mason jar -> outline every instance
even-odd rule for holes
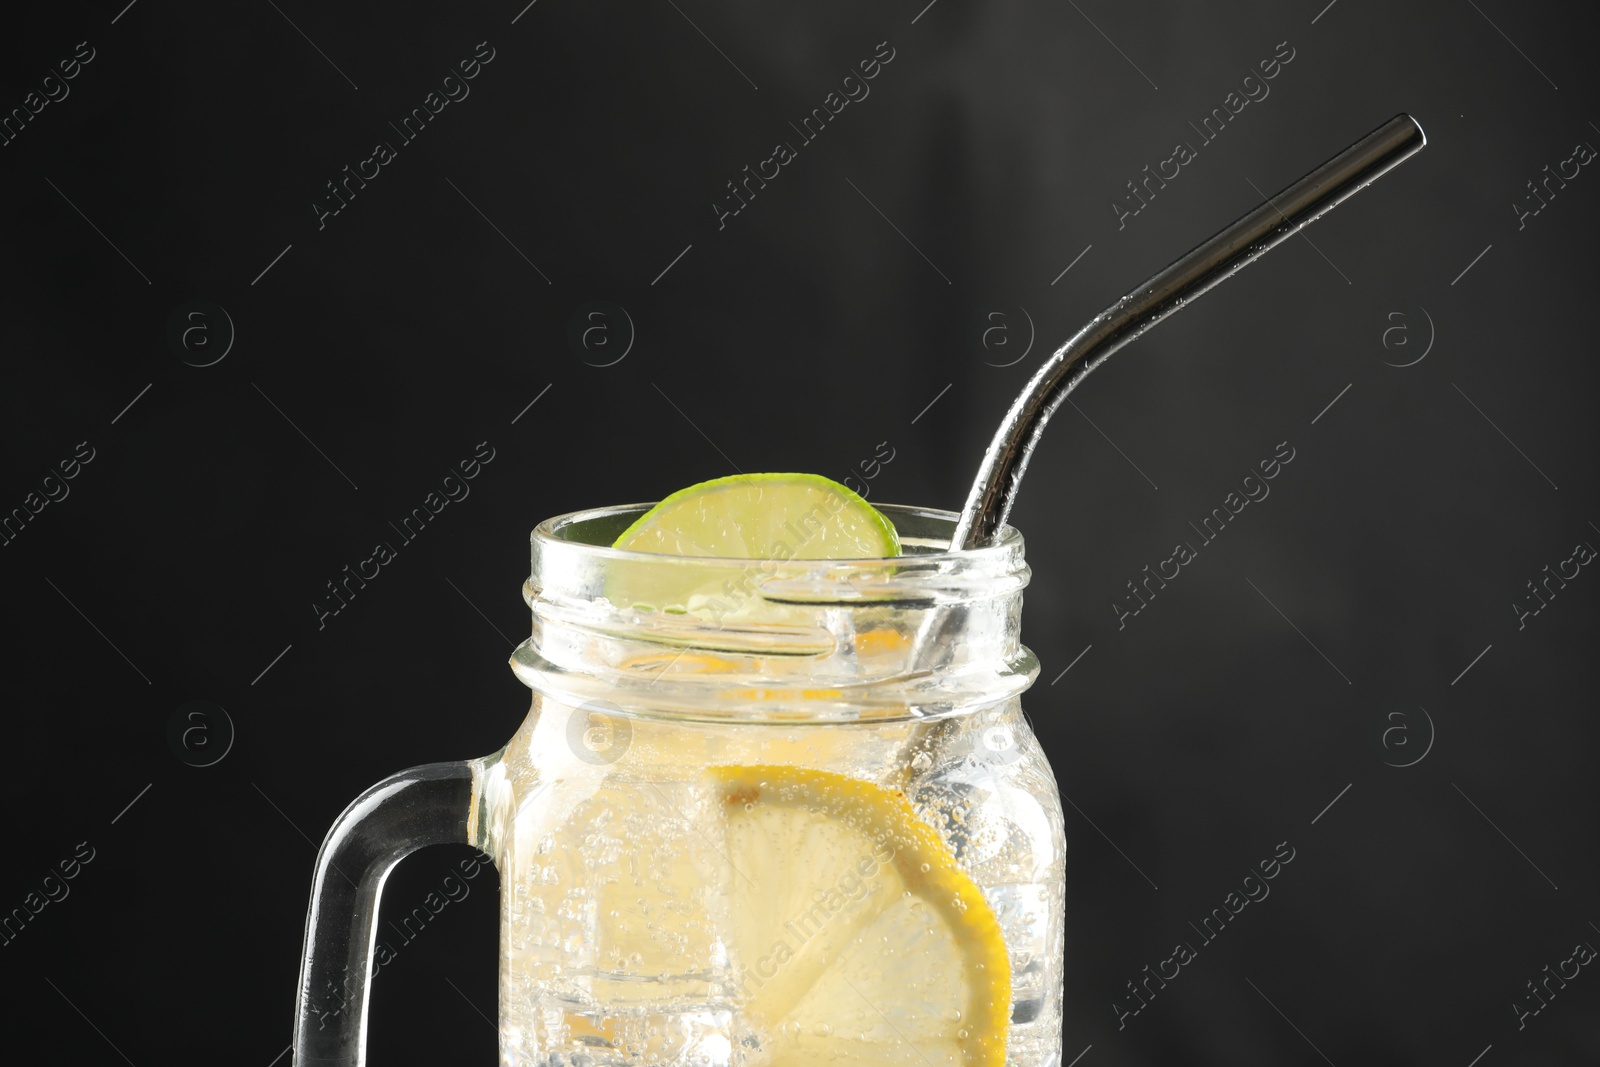
[[[1020,642],[1021,597],[1029,575],[1020,534],[1007,526],[989,548],[949,552],[955,514],[902,506],[881,507],[900,534],[904,554],[891,559],[790,559],[815,529],[803,516],[779,531],[771,560],[665,556],[608,547],[648,504],[580,512],[544,521],[532,532],[531,635],[512,655],[511,668],[533,693],[528,717],[500,753],[411,769],[372,787],[335,822],[317,859],[301,979],[295,1062],[344,1067],[361,1062],[377,899],[384,876],[403,855],[425,844],[465,841],[491,856],[501,875],[499,1022],[501,1061],[509,1067],[745,1067],[832,1063],[844,1067],[1048,1067],[1061,1061],[1065,838],[1057,784],[1020,706],[1039,664]]]

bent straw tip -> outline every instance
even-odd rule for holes
[[[1427,136],[1424,129],[1414,116],[1406,112],[1397,113],[1391,120],[1389,124],[1402,123],[1408,124],[1415,132],[1416,136],[1420,139],[1417,146],[1418,150],[1426,146],[1428,142]]]

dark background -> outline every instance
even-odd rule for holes
[[[738,468],[850,475],[888,441],[871,499],[957,508],[1003,406],[1058,342],[1145,275],[1399,110],[1415,114],[1431,139],[1422,155],[1110,362],[1054,421],[1013,519],[1031,541],[1025,639],[1044,665],[1027,705],[1069,802],[1065,1060],[1082,1064],[1579,1064],[1600,1059],[1600,975],[1587,968],[1519,1030],[1513,1003],[1583,940],[1600,946],[1594,643],[1598,578],[1587,567],[1520,629],[1513,603],[1584,540],[1596,546],[1593,299],[1600,182],[1588,166],[1520,229],[1512,204],[1581,142],[1600,146],[1593,19],[1578,4],[1299,2],[761,4],[510,2],[423,5],[113,1],[11,11],[0,45],[0,107],[10,110],[85,39],[95,57],[0,153],[0,304],[6,513],[87,440],[95,458],[0,551],[6,603],[6,836],[0,910],[16,908],[83,841],[95,857],[0,953],[0,999],[10,1041],[39,1034],[62,1062],[285,1064],[314,845],[350,797],[402,766],[489,753],[510,737],[529,699],[504,662],[526,630],[527,532],[543,516],[644,499]],[[375,986],[373,1063],[493,1061],[495,875],[488,872],[386,968]],[[1273,887],[1123,1030],[1113,1003],[1283,841],[1296,853]],[[496,457],[428,530],[320,630],[312,602],[484,440]],[[1121,630],[1111,602],[1286,440],[1296,457],[1227,531]],[[494,60],[323,229],[310,205],[483,40]],[[1110,203],[1286,40],[1294,60],[1121,230]],[[790,130],[884,40],[895,57],[813,144]],[[712,202],[785,139],[799,156],[720,231]],[[389,907],[409,911],[469,850],[424,851],[390,879]],[[568,326],[587,301],[610,301],[606,331],[574,344]],[[191,300],[209,308],[186,345],[169,341],[169,321]],[[173,718],[205,729],[170,745]]]

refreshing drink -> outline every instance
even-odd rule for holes
[[[723,479],[715,491],[743,500],[672,499],[632,523],[619,543],[642,537],[680,557],[669,568],[572,577],[574,593],[598,577],[628,610],[595,612],[556,581],[529,582],[536,631],[513,662],[535,693],[534,711],[489,772],[479,831],[503,873],[502,1062],[521,1067],[597,1067],[623,1064],[926,1067],[1044,1066],[1059,1049],[1064,841],[1053,778],[1016,699],[1037,668],[1014,638],[1022,569],[1019,543],[989,553],[995,581],[953,574],[929,537],[905,537],[857,498],[831,514],[808,482],[800,515],[816,510],[828,520],[790,525],[821,566],[770,559],[785,523],[774,521],[744,558],[681,559],[693,547],[724,549],[741,524],[727,513],[759,499],[769,520],[794,484]],[[536,549],[535,572],[560,572],[564,537],[605,540],[627,514],[583,518]],[[960,637],[928,638],[927,625],[938,610],[963,614]],[[586,680],[606,666],[605,696],[572,682],[580,659]],[[896,517],[914,533],[940,524],[924,513]],[[904,556],[842,562],[843,553],[900,553]]]
[[[1055,781],[1019,705],[1039,666],[1020,640],[1021,593],[1029,578],[1020,535],[1006,526],[989,546],[950,552],[956,515],[903,507],[873,508],[841,485],[810,475],[742,475],[686,489],[655,506],[601,509],[547,520],[532,533],[531,636],[512,656],[512,670],[533,691],[529,715],[506,747],[486,758],[412,768],[373,786],[336,821],[319,854],[303,964],[295,1058],[300,1067],[359,1067],[378,886],[400,856],[430,842],[467,841],[491,855],[502,876],[499,1049],[510,1067],[1060,1067],[1065,838]]]
[[[946,762],[943,775],[902,775],[891,769],[902,747],[927,752],[961,740],[962,728],[901,722],[852,731],[852,752],[814,753],[798,729],[764,724],[635,731],[624,770],[613,766],[603,784],[588,786],[535,759],[536,730],[506,751],[507,775],[548,781],[525,818],[511,820],[513,842],[497,857],[511,890],[503,900],[502,1039],[506,1064],[850,1064],[873,1065],[1044,1064],[1059,1040],[1060,853],[1042,855],[1027,830],[1051,840],[1054,819],[1023,783],[1048,784],[1048,772],[1030,744],[1000,783],[981,760]],[[774,812],[703,772],[707,760],[771,759],[771,749],[784,748],[794,764],[752,764],[743,779],[777,792],[800,785]],[[867,786],[841,805],[804,786],[818,763]],[[1025,730],[1015,706],[967,724],[978,752],[984,730]],[[916,829],[947,835],[954,847],[915,849]],[[904,856],[926,880],[912,889],[894,862]]]
[[[1018,637],[1025,567],[1021,537],[1005,521],[1046,422],[1083,378],[1104,359],[1420,150],[1426,141],[1416,122],[1401,114],[1205,241],[1090,321],[1038,369],[993,436],[961,515],[900,507],[875,509],[844,487],[811,475],[742,475],[690,487],[651,507],[605,509],[551,519],[534,530],[528,600],[534,632],[512,655],[513,670],[534,692],[529,717],[506,748],[486,758],[412,767],[369,788],[334,823],[317,858],[301,973],[294,1050],[296,1067],[360,1067],[377,904],[383,880],[401,857],[422,845],[465,840],[491,853],[502,873],[500,1043],[503,1063],[544,1067],[1001,1067],[1060,1067],[1065,836],[1054,778],[1019,706],[1039,667]]]

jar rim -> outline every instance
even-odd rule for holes
[[[513,670],[528,687],[573,706],[595,699],[677,716],[798,718],[815,722],[949,714],[1013,696],[1031,683],[1038,666],[1019,640],[1020,596],[1030,577],[1020,532],[1006,525],[995,543],[976,550],[949,550],[959,516],[952,512],[901,505],[878,505],[900,533],[903,555],[876,559],[740,559],[643,552],[609,546],[650,504],[588,509],[546,519],[531,534],[532,572],[522,591],[533,614],[533,635],[512,654]],[[804,544],[804,531],[786,522],[782,526]]]
[[[909,557],[924,565],[936,565],[941,571],[988,570],[1014,559],[1013,566],[1021,566],[1024,544],[1020,531],[1004,523],[990,543],[977,549],[951,549],[949,545],[960,515],[946,510],[899,504],[874,504],[899,530],[903,546],[912,550],[896,557],[844,559],[786,559],[689,556],[621,549],[570,535],[583,526],[595,532],[609,532],[612,540],[655,503],[636,503],[579,510],[550,517],[538,523],[529,535],[536,561],[541,549],[561,554],[574,553],[595,561],[626,561],[638,565],[659,562],[668,566],[724,564],[759,564],[803,571],[822,565],[833,571],[839,568],[873,570],[904,564]]]

